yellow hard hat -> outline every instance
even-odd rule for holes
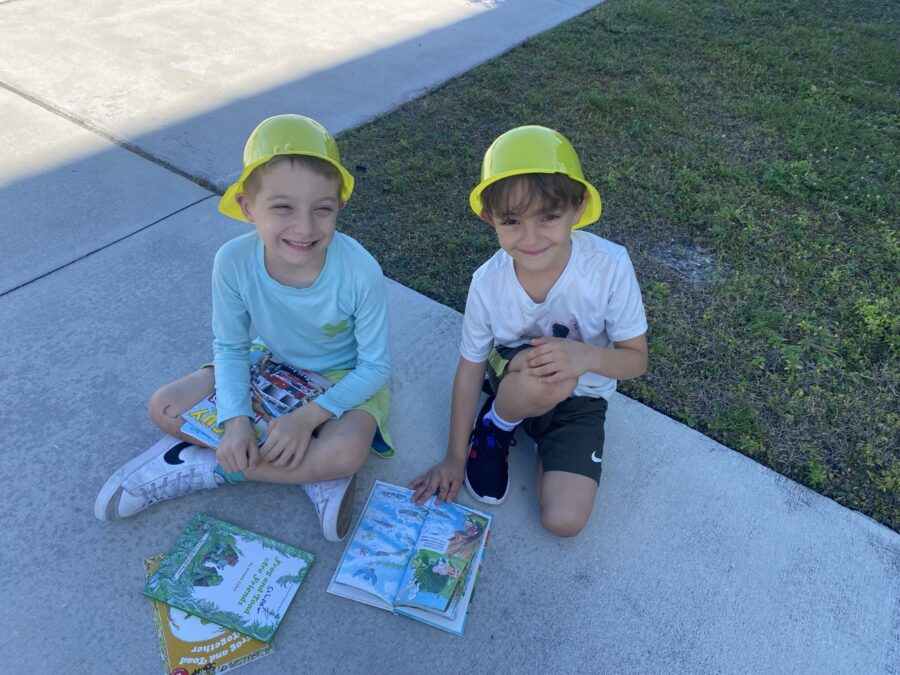
[[[242,221],[247,221],[235,197],[244,191],[244,182],[254,169],[278,155],[304,155],[319,158],[333,165],[339,171],[342,178],[341,200],[345,202],[350,198],[354,184],[354,177],[341,165],[339,153],[335,140],[323,126],[311,118],[294,114],[284,114],[268,118],[260,123],[251,134],[245,146],[243,158],[244,167],[239,179],[228,188],[219,203],[218,208],[223,214]]]
[[[585,180],[577,154],[569,141],[559,132],[537,125],[516,127],[499,136],[486,151],[482,166],[481,181],[470,193],[469,202],[473,211],[480,217],[483,210],[481,195],[486,187],[502,179],[512,176],[533,173],[562,173],[584,185],[588,195],[588,203],[582,216],[572,229],[581,228],[598,220],[601,213],[601,199],[595,187]]]

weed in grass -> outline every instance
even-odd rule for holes
[[[807,464],[808,478],[810,486],[814,488],[818,488],[825,485],[828,480],[828,472],[821,459],[814,449],[808,452]]]

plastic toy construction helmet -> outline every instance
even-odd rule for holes
[[[569,141],[560,133],[542,126],[531,125],[514,128],[498,137],[486,151],[482,166],[481,181],[470,193],[469,203],[473,211],[480,217],[483,210],[481,195],[486,187],[502,179],[513,176],[532,173],[561,173],[583,184],[587,192],[588,203],[582,216],[572,229],[581,228],[598,220],[601,213],[601,199],[595,187],[585,180],[577,154]]]
[[[251,134],[245,146],[243,158],[243,170],[238,180],[228,188],[219,203],[218,209],[227,216],[247,222],[235,197],[244,191],[244,182],[254,169],[278,155],[304,155],[319,158],[333,165],[339,171],[342,178],[341,201],[348,201],[353,189],[355,178],[341,165],[338,148],[333,138],[324,127],[311,118],[294,114],[285,114],[268,118],[260,123]]]

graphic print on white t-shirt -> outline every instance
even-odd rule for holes
[[[518,341],[524,341],[529,342],[540,337],[546,337],[567,338],[582,342],[584,341],[578,326],[578,321],[573,315],[568,321],[556,320],[550,322],[551,330],[549,334],[545,333],[537,322],[533,323],[526,328],[522,328],[518,333]]]
[[[568,337],[602,348],[611,348],[615,341],[624,341],[645,333],[647,326],[639,285],[626,250],[619,245],[583,231],[572,232],[573,250],[565,270],[541,303],[535,303],[518,283],[512,259],[502,248],[474,272],[467,299],[460,345],[461,356],[475,363],[487,360],[493,346],[515,347],[528,344],[531,339],[544,336]],[[616,380],[595,373],[585,373],[580,379],[573,395],[609,398],[616,389]]]

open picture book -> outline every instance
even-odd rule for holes
[[[270,641],[313,561],[313,554],[203,514],[198,514],[163,559],[142,590],[145,595],[190,614],[265,642]]]
[[[403,615],[458,635],[463,633],[469,606],[491,528],[492,517],[484,513],[455,503],[444,503],[436,507],[433,497],[420,507],[411,502],[412,490],[380,481],[376,481],[327,590],[331,593]]]
[[[267,425],[273,419],[288,413],[313,400],[331,386],[330,381],[314,372],[294,367],[281,361],[259,343],[253,343],[250,353],[250,388],[254,431],[260,446],[265,440]],[[210,446],[217,447],[225,429],[217,425],[216,406],[216,395],[214,391],[209,397],[196,404],[182,415],[184,421],[181,431]]]

